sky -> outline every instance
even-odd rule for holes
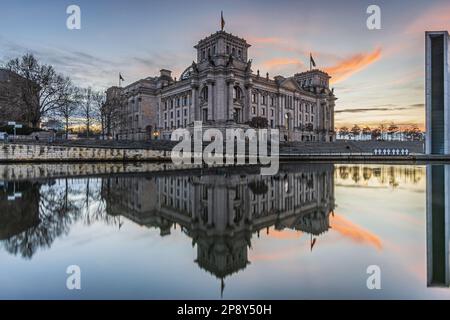
[[[112,0],[39,0],[0,0],[0,64],[29,52],[34,53],[43,63],[52,64],[59,72],[69,76],[80,86],[91,86],[103,90],[118,83],[118,72],[123,73],[125,85],[145,77],[158,75],[161,68],[170,69],[177,78],[196,57],[194,46],[199,40],[220,29],[220,11],[224,13],[226,31],[244,38],[250,43],[249,58],[253,59],[252,71],[260,70],[261,74],[289,76],[309,69],[309,54],[312,53],[318,68],[328,72],[337,98],[335,111],[336,127],[358,125],[376,126],[381,123],[406,126],[415,124],[424,127],[424,30],[450,30],[450,1],[401,0],[379,1],[350,0],[346,1],[230,0],[151,1],[137,0],[120,1]],[[81,8],[81,30],[70,30],[66,27],[67,7],[74,4]],[[370,15],[366,11],[370,4],[377,4],[381,10],[381,30],[369,30],[365,23]]]

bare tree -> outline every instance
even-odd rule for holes
[[[21,86],[22,95],[26,108],[25,112],[27,116],[27,120],[33,127],[37,127],[42,117],[57,109],[62,98],[65,83],[65,79],[55,71],[51,65],[44,65],[40,64],[33,54],[28,53],[19,58],[13,59],[6,63],[5,67],[26,79]]]
[[[65,78],[65,82],[62,97],[59,102],[57,107],[56,114],[64,119],[65,133],[66,139],[68,139],[68,135],[70,123],[70,119],[79,112],[80,105],[82,98],[81,89],[73,85],[69,78]]]
[[[80,106],[81,115],[85,121],[86,127],[86,137],[89,138],[91,131],[91,126],[95,121],[98,117],[99,111],[96,106],[94,99],[95,91],[90,87],[82,90],[82,102]]]
[[[116,87],[109,89],[106,93],[106,99],[104,104],[102,105],[101,112],[102,134],[105,136],[112,136],[114,131],[120,127],[120,119],[121,121],[120,111],[124,103],[124,98],[122,94],[121,88]]]
[[[356,137],[360,137],[359,136],[361,132],[361,128],[359,126],[355,124],[352,128],[351,131],[352,135],[354,140],[356,140]]]
[[[93,111],[93,117],[95,121],[100,123],[101,125],[101,131],[104,138],[104,120],[102,114],[105,103],[106,98],[104,93],[100,91],[94,91],[92,95],[92,101],[94,113]]]

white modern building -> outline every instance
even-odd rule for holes
[[[428,154],[450,154],[450,110],[449,105],[450,97],[449,66],[450,54],[448,49],[449,37],[448,31],[428,31],[425,33],[426,57],[426,152]]]

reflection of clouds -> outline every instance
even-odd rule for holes
[[[26,202],[35,202],[36,206],[26,212],[27,215],[38,217],[36,223],[25,230],[17,233],[2,241],[1,244],[5,250],[14,255],[20,255],[24,258],[31,259],[38,250],[49,249],[57,238],[68,234],[71,228],[75,223],[80,222],[89,226],[100,220],[107,225],[115,225],[118,218],[109,216],[105,212],[101,193],[100,184],[101,180],[97,179],[88,178],[80,180],[71,180],[67,179],[51,180],[44,183],[36,183],[31,186],[24,187],[24,195]],[[85,239],[87,243],[90,239]]]
[[[376,235],[369,231],[359,226],[342,216],[336,214],[335,216],[330,218],[331,230],[335,231],[344,237],[354,242],[361,244],[365,244],[370,245],[374,247],[379,250],[383,248],[381,239]]]

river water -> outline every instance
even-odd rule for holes
[[[237,168],[202,170],[185,170],[180,172],[98,173],[74,174],[64,171],[48,176],[48,168],[23,175],[10,174],[16,167],[0,168],[0,233],[0,299],[7,299],[267,299],[358,298],[369,299],[450,298],[449,279],[449,210],[445,198],[449,166],[366,164],[319,164],[292,163],[282,165],[277,176],[261,176],[258,170],[246,170]],[[68,278],[72,279],[74,267],[81,290],[68,290]]]

